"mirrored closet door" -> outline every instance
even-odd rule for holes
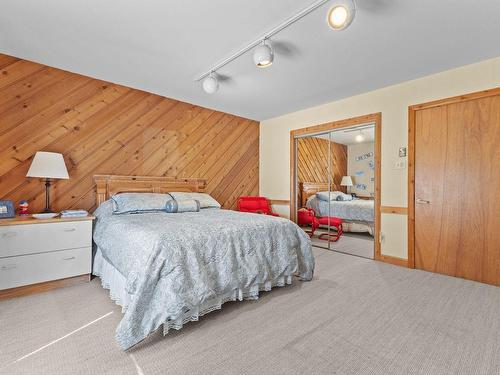
[[[311,236],[312,246],[372,259],[374,258],[374,197],[375,193],[374,124],[364,124],[322,133],[300,136],[295,139],[297,205],[297,223]]]

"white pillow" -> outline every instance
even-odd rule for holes
[[[221,204],[208,194],[207,193],[185,192],[170,192],[170,194],[176,201],[187,200],[195,200],[199,201],[201,209],[206,208],[221,208]]]

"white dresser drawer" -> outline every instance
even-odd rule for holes
[[[6,289],[42,282],[54,280],[91,273],[91,258],[92,252],[91,247],[83,248],[20,256],[0,259],[0,289]]]
[[[0,226],[0,258],[4,257],[58,250],[78,248],[91,246],[91,241],[92,221],[72,221],[70,222],[65,222]]]

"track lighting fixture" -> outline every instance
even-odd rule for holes
[[[355,137],[356,142],[358,142],[359,143],[364,141],[365,139],[364,134],[363,136],[362,130],[359,130],[359,134]]]
[[[204,91],[209,94],[212,94],[218,91],[219,85],[217,78],[214,73],[215,72],[210,72],[210,73],[203,81],[202,86]]]
[[[334,30],[343,30],[349,26],[352,22],[355,16],[356,8],[354,0],[337,0],[339,1],[334,1],[328,13],[327,20],[330,27]]]
[[[262,40],[262,44],[257,47],[254,52],[253,57],[254,63],[259,67],[263,68],[271,66],[273,62],[274,57],[274,53],[273,50],[270,45],[266,43],[266,39]]]
[[[253,58],[255,64],[259,67],[268,67],[273,64],[274,54],[273,47],[266,43],[267,40],[327,3],[333,3],[327,15],[328,25],[334,30],[342,30],[348,27],[352,22],[355,16],[356,11],[355,0],[318,0],[311,4],[273,28],[259,38],[251,42],[236,52],[212,66],[209,70],[194,79],[198,82],[203,80],[202,85],[204,91],[210,94],[214,93],[218,90],[219,86],[217,78],[213,73],[241,56],[254,49]]]

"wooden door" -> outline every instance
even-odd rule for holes
[[[415,117],[415,267],[424,270],[500,285],[500,95],[483,97],[416,110]]]

